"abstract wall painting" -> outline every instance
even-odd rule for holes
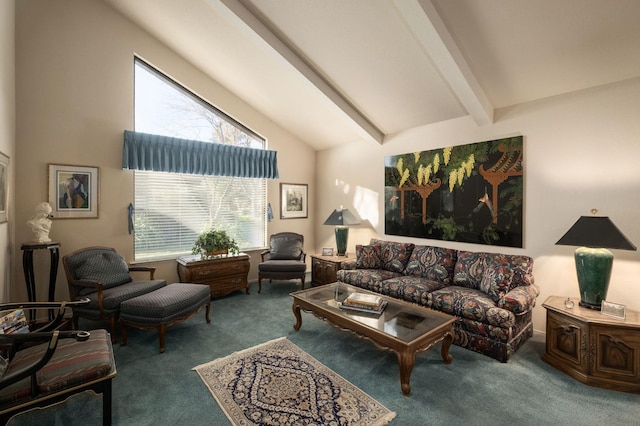
[[[438,149],[385,157],[385,234],[394,235],[511,247],[523,248],[523,136],[512,137]]]

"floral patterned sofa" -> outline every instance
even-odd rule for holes
[[[506,363],[516,350],[533,334],[532,311],[539,292],[532,275],[533,259],[526,256],[466,251],[372,239],[369,245],[357,245],[356,250],[356,259],[343,262],[337,276],[340,281],[389,296],[431,308],[457,317],[454,327],[454,344],[489,356]]]

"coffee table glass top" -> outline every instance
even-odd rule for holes
[[[446,324],[452,321],[454,317],[409,303],[400,301],[393,298],[382,296],[387,302],[387,306],[381,314],[373,314],[356,312],[340,309],[340,304],[353,292],[373,293],[344,283],[337,282],[305,290],[298,291],[290,294],[297,298],[343,316],[379,331],[385,333],[405,342],[410,342],[439,326]]]

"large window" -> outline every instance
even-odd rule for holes
[[[173,258],[190,252],[197,235],[205,229],[212,228],[226,229],[244,251],[265,247],[266,233],[266,179],[198,175],[135,170],[135,208],[134,212],[135,236],[135,261]],[[135,131],[184,139],[232,145],[242,147],[265,149],[265,140],[194,94],[137,58],[135,64]]]

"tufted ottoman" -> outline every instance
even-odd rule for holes
[[[202,307],[206,307],[206,322],[210,323],[209,313],[210,309],[210,291],[208,285],[185,283],[174,283],[151,292],[122,302],[120,308],[120,321],[122,337],[121,347],[127,344],[127,326],[132,326],[143,329],[154,328],[158,329],[159,335],[160,353],[165,352],[165,337],[167,327],[187,319],[196,314]]]

